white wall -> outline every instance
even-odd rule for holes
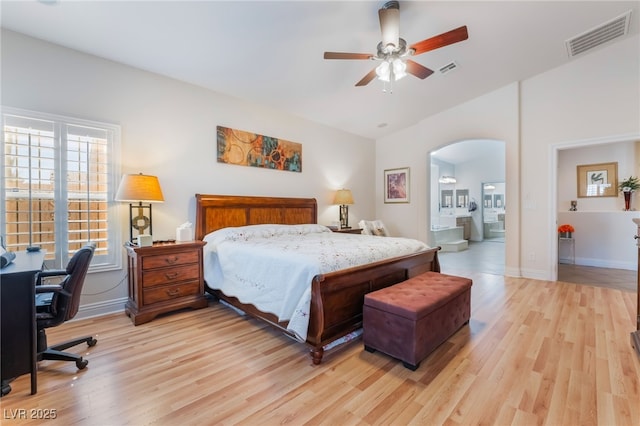
[[[522,248],[522,269],[529,277],[554,278],[557,256],[556,233],[556,177],[554,147],[589,140],[600,139],[616,140],[621,135],[640,134],[640,107],[639,103],[640,83],[640,38],[636,35],[576,58],[565,65],[523,82],[521,93],[521,135],[522,157],[521,168],[523,203],[521,238]]]
[[[374,217],[374,142],[261,106],[252,104],[191,85],[11,32],[2,30],[1,60],[2,105],[118,124],[122,126],[122,173],[142,172],[159,176],[166,202],[153,207],[154,232],[156,239],[174,238],[176,225],[195,218],[195,193],[304,197],[314,197],[318,200],[319,223],[329,224],[338,218],[338,206],[331,205],[334,190],[344,187],[352,190],[356,204],[350,207],[350,223],[357,223],[358,219]],[[303,172],[299,173],[270,170],[216,163],[216,128],[217,124],[301,143],[303,148]],[[127,295],[125,271],[90,274],[85,287],[81,306],[108,309],[109,301],[117,301],[119,310],[123,307],[122,300]],[[123,242],[128,238],[128,209],[120,205]]]
[[[376,141],[376,194],[377,216],[396,227],[396,234],[427,240],[431,219],[429,190],[431,177],[426,165],[429,164],[429,153],[454,142],[473,139],[489,139],[505,141],[505,154],[506,200],[519,200],[519,185],[518,162],[519,155],[518,136],[518,84],[515,83],[423,120],[417,124]],[[410,204],[384,204],[382,196],[383,169],[411,166]],[[510,203],[507,219],[505,272],[509,275],[519,275],[519,224],[519,203]]]
[[[579,198],[577,194],[577,166],[591,164],[616,162],[618,171],[617,177],[618,181],[631,175],[638,176],[638,168],[636,164],[635,142],[619,142],[617,143],[601,144],[570,149],[558,150],[558,211],[569,211],[571,200],[578,201],[578,211],[621,211],[624,207],[624,200],[622,194],[616,191],[617,197],[599,197]],[[632,200],[632,208],[637,210],[640,205],[638,201],[639,196],[634,196]]]
[[[640,42],[638,36],[633,36],[574,59],[563,66],[519,83],[512,84],[426,119],[415,125],[376,141],[376,197],[377,215],[387,223],[395,222],[403,235],[427,237],[430,211],[427,193],[430,177],[424,166],[428,152],[455,141],[484,138],[506,141],[506,196],[509,212],[506,218],[506,247],[505,274],[547,279],[555,277],[557,248],[556,243],[555,172],[550,169],[555,162],[553,146],[593,138],[613,138],[617,135],[640,134],[640,81]],[[411,203],[402,205],[385,205],[382,199],[382,170],[410,165],[412,177]]]
[[[557,224],[570,223],[576,230],[573,236],[575,263],[580,265],[637,270],[637,249],[633,237],[636,232],[636,226],[631,219],[640,215],[637,210],[640,203],[638,194],[633,194],[631,207],[633,211],[623,212],[624,200],[621,192],[614,197],[577,198],[577,165],[616,162],[618,166],[618,179],[633,175],[638,177],[638,169],[636,147],[638,142],[619,142],[613,143],[592,145],[578,148],[558,150],[558,192],[557,203],[558,213]],[[566,259],[569,254],[568,244],[558,245],[558,259]],[[577,211],[569,211],[571,199],[577,201]]]
[[[640,216],[636,211],[618,211],[582,211],[572,212],[566,211],[558,213],[558,225],[567,223],[572,225],[575,229],[573,236],[575,264],[589,266],[633,270],[637,270],[638,260],[638,251],[634,237],[638,228],[631,220]],[[569,255],[569,248],[563,243],[558,246],[558,259],[567,259]]]

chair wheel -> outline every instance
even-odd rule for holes
[[[88,346],[91,347],[95,346],[97,344],[97,340],[93,338],[91,340],[87,341]]]
[[[76,361],[76,365],[79,370],[85,369],[88,364],[88,360],[85,360],[81,358],[81,359]]]
[[[3,383],[1,387],[1,396],[4,396],[10,393],[11,391],[12,390],[10,385],[5,383]]]

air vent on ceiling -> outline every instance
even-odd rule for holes
[[[451,62],[439,68],[439,72],[442,74],[446,74],[458,68],[458,64],[454,61]]]
[[[630,20],[631,9],[628,12],[585,32],[574,37],[566,41],[566,44],[569,57],[573,57],[609,41],[627,34]]]

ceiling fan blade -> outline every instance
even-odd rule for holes
[[[372,70],[355,85],[356,86],[364,86],[371,82],[376,76],[376,70],[375,68]]]
[[[468,34],[466,25],[416,43],[409,47],[414,50],[414,55],[416,55],[440,48],[452,44],[468,39]]]
[[[406,62],[407,67],[406,70],[409,73],[421,79],[424,79],[434,73],[434,71],[414,61],[407,59]]]
[[[354,59],[358,60],[363,59],[372,59],[374,55],[368,54],[357,53],[335,52],[324,52],[324,59]]]
[[[382,46],[385,47],[389,45],[393,45],[393,48],[397,48],[399,45],[399,9],[395,8],[390,8],[388,9],[379,9],[379,18],[382,37]]]

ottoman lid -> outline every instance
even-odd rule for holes
[[[433,272],[426,272],[408,280],[383,289],[372,292],[365,295],[364,305],[397,315],[409,319],[416,320],[421,318],[445,304],[455,297],[471,288],[472,280],[467,278],[454,276]]]

